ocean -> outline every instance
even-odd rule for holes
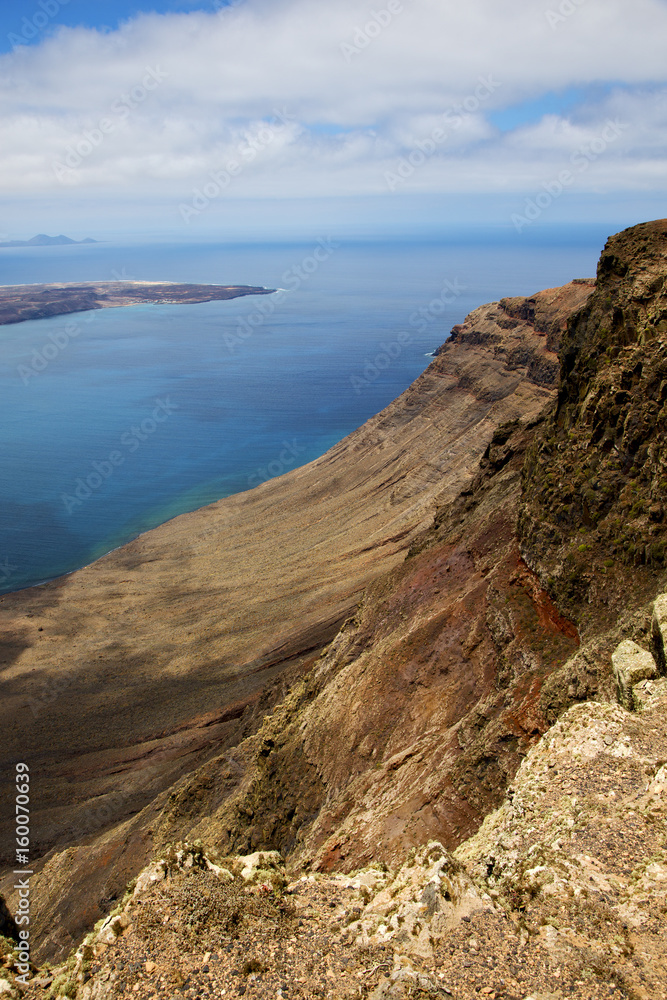
[[[261,244],[108,242],[93,245],[0,250],[0,283],[132,279],[256,285],[284,290],[277,294],[194,305],[145,305],[96,311],[0,327],[0,592],[14,591],[68,573],[176,515],[240,491],[316,458],[399,395],[430,362],[429,353],[445,341],[452,326],[478,305],[508,295],[528,294],[578,277],[593,276],[603,240],[602,232],[573,230],[543,242],[512,233],[454,234],[441,240],[349,241],[327,237],[300,242]]]

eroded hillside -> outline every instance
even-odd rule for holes
[[[248,996],[258,1000],[328,998],[332,1000],[406,1000],[413,997],[506,1000],[663,1000],[667,993],[664,928],[667,905],[667,678],[658,676],[667,640],[667,595],[661,595],[648,618],[643,647],[625,638],[614,651],[615,692],[632,710],[615,703],[589,702],[571,707],[525,757],[500,808],[488,815],[479,831],[452,853],[433,840],[391,866],[376,861],[351,873],[297,873],[291,881],[278,851],[229,856],[200,842],[170,846],[138,876],[111,915],[99,923],[64,965],[36,973],[27,995],[102,1000],[121,998]],[[5,944],[5,990],[16,997],[12,971],[18,971],[17,952]]]

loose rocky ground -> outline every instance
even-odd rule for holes
[[[487,818],[479,831],[452,854],[434,841],[414,852],[392,872],[380,864],[349,874],[302,873],[289,884],[281,856],[275,851],[223,858],[200,844],[174,846],[141,873],[116,911],[96,928],[64,967],[36,970],[25,997],[66,996],[80,1000],[157,997],[174,1000],[221,997],[400,1000],[413,997],[506,1000],[667,1000],[667,960],[663,942],[667,905],[667,683],[655,666],[649,707],[634,713],[618,704],[591,702],[571,707],[526,756],[502,806]],[[624,641],[615,662],[619,694],[626,690],[637,655]],[[661,641],[667,633],[667,599],[658,599],[653,623]],[[8,970],[6,992],[17,995]],[[646,677],[635,684],[646,697]]]

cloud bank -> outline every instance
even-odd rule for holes
[[[318,5],[309,0],[245,0],[181,15],[141,15],[111,32],[62,27],[38,45],[20,46],[0,58],[0,197],[86,196],[168,198],[181,218],[214,198],[286,198],[405,193],[476,193],[529,195],[569,169],[579,192],[663,191],[667,174],[667,63],[663,53],[667,31],[667,3],[658,0],[559,0],[555,2],[476,0],[379,0],[374,4],[350,0]],[[533,119],[506,130],[494,125],[494,115],[535,100]],[[568,93],[567,109],[539,114],[539,98]]]

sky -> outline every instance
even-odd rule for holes
[[[437,232],[448,226],[493,226],[520,234],[565,224],[608,224],[610,230],[667,214],[667,0],[290,0],[172,0],[150,4],[102,0],[17,0],[0,8],[0,239],[25,239],[39,231],[97,238],[134,233],[186,240],[238,235],[279,236],[331,227],[351,233]]]

